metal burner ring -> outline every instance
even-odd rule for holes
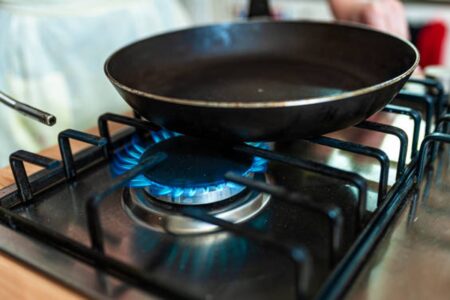
[[[153,195],[147,188],[143,188],[151,198],[152,197],[164,202],[185,205],[202,205],[209,204],[225,200],[230,198],[244,191],[245,187],[237,185],[233,186],[226,185],[224,184],[223,188],[215,190],[210,189],[202,194],[198,192],[194,195],[189,197],[183,196],[176,197],[171,193],[164,195]],[[246,176],[253,179],[254,175],[252,172]]]
[[[123,191],[122,204],[124,209],[131,219],[144,226],[160,232],[176,234],[197,234],[215,231],[219,229],[217,226],[187,217],[180,215],[176,210],[173,205],[162,203],[149,197],[147,193],[142,189],[130,189],[128,188]],[[235,201],[209,214],[213,216],[232,223],[241,223],[251,218],[260,212],[268,203],[270,199],[270,195],[254,191],[244,191],[243,198]]]

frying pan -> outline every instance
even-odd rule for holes
[[[105,65],[106,75],[127,103],[143,117],[170,130],[198,137],[236,141],[274,141],[310,137],[341,129],[359,123],[381,109],[392,100],[417,66],[419,59],[418,52],[410,42],[366,27],[339,23],[253,21],[251,22],[212,25],[182,30],[148,38],[122,48],[110,56]]]

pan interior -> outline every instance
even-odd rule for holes
[[[215,100],[235,102],[258,101],[289,100],[313,98],[334,95],[364,87],[369,84],[363,77],[353,74],[346,70],[327,65],[322,65],[303,61],[267,56],[265,57],[237,57],[233,59],[221,60],[197,65],[174,73],[177,75],[154,86],[145,83],[154,81],[151,75],[138,86],[139,90],[149,91],[156,90],[158,94],[177,98]],[[150,85],[154,89],[149,89]]]
[[[175,32],[147,39],[128,46],[115,53],[106,65],[108,75],[123,86],[146,93],[151,98],[155,96],[216,102],[266,102],[308,99],[336,95],[369,87],[386,82],[406,72],[414,65],[416,54],[411,46],[400,39],[374,31],[356,27],[323,23],[293,22],[257,23],[207,26]]]

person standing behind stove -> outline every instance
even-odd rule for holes
[[[409,30],[404,7],[402,3],[398,0],[328,0],[332,11],[336,19],[340,20],[366,24],[379,30],[385,31],[403,38],[409,38]]]
[[[103,73],[103,64],[108,55],[118,48],[132,41],[163,31],[175,29],[190,24],[190,20],[179,0],[73,0],[69,1],[53,0],[36,1],[32,0],[0,0],[0,27],[3,31],[0,35],[0,90],[24,102],[55,114],[58,119],[57,125],[52,128],[45,127],[7,108],[0,107],[0,139],[2,143],[0,150],[0,165],[6,165],[9,153],[21,148],[31,151],[37,151],[55,143],[58,132],[68,128],[84,130],[95,125],[98,115],[108,111],[122,112],[130,109],[109,84]],[[352,21],[366,24],[408,38],[405,14],[401,3],[396,0],[328,0],[333,13],[338,20]]]

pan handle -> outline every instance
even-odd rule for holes
[[[270,5],[268,0],[251,0],[249,6],[248,15],[248,19],[251,19],[257,17],[267,17],[272,18],[273,16],[271,10]]]
[[[28,117],[32,118],[44,124],[49,126],[53,126],[56,122],[56,117],[53,115],[21,102],[15,99],[0,91],[0,102],[21,113]]]

